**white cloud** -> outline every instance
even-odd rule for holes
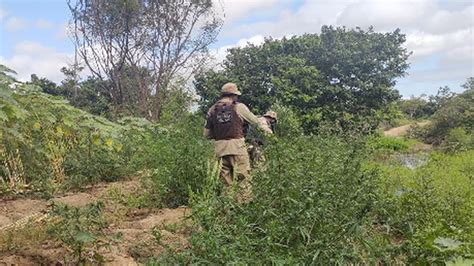
[[[414,71],[410,73],[409,79],[415,82],[436,82],[436,81],[440,82],[448,80],[464,80],[468,77],[473,75],[473,71],[467,67],[453,66],[448,67],[444,67],[441,69],[437,68],[424,70]],[[424,89],[429,89],[428,87]],[[430,89],[435,89],[434,87]]]
[[[19,17],[10,17],[5,21],[5,26],[6,30],[11,31],[18,31],[27,29],[29,26],[33,26],[37,29],[43,30],[52,29],[54,28],[54,24],[50,21],[45,19],[39,19],[33,23],[28,22],[28,21],[23,18]],[[0,9],[0,19],[1,21],[3,17],[6,17],[6,13],[1,13],[5,11]]]
[[[247,39],[240,39],[234,47],[236,46],[241,47],[247,46],[248,44],[259,45],[265,42],[263,35],[257,35],[252,37],[251,37]]]
[[[465,67],[468,69],[470,68],[471,76],[474,76],[474,49],[473,45],[465,45],[450,50],[443,56],[440,62],[442,65],[451,66],[460,66]]]
[[[225,19],[225,23],[228,24],[246,16],[250,12],[257,9],[261,10],[273,6],[282,0],[214,0],[214,4],[218,7],[222,6],[224,10]]]
[[[62,24],[59,29],[56,33],[55,38],[59,40],[63,41],[67,39],[68,39],[68,35],[70,31],[69,29],[69,25],[66,21],[66,23]]]
[[[221,35],[228,37],[237,35],[237,37],[242,38],[249,36],[261,34],[265,36],[280,37],[291,35],[297,35],[307,33],[318,33],[322,25],[337,25],[337,19],[347,6],[357,1],[358,0],[336,1],[316,1],[306,0],[302,5],[295,10],[288,5],[279,11],[277,19],[256,22],[237,25]]]
[[[6,30],[11,31],[19,31],[25,29],[28,25],[28,24],[24,19],[17,17],[11,17],[7,19],[5,25]]]
[[[406,48],[414,52],[410,60],[413,66],[429,58],[436,57],[435,66],[428,70],[410,71],[412,80],[420,80],[432,77],[437,79],[449,77],[473,75],[473,50],[474,4],[470,1],[446,1],[442,3],[437,0],[304,0],[299,6],[295,6],[295,1],[285,0],[213,0],[218,6],[222,5],[225,10],[225,23],[220,36],[233,41],[234,44],[221,47],[212,52],[217,61],[222,61],[227,53],[227,48],[244,46],[249,42],[255,44],[263,43],[265,37],[277,38],[308,33],[319,33],[322,25],[332,25],[353,27],[357,26],[366,27],[373,24],[376,31],[387,32],[399,27],[407,36]],[[27,80],[32,72],[59,82],[63,77],[58,70],[69,62],[68,55],[32,42],[24,42],[17,45],[11,58],[2,58],[1,61],[19,72],[20,79]],[[0,19],[6,30],[13,31],[22,30],[30,25],[23,19],[9,15],[5,10],[0,8]],[[64,23],[54,36],[59,40],[67,39],[67,23]],[[46,20],[40,20],[30,24],[38,28],[51,29],[51,23]]]
[[[9,13],[5,10],[1,8],[0,9],[0,21],[4,19],[8,14]]]
[[[432,14],[425,17],[426,22],[420,25],[422,29],[427,31],[427,32],[440,34],[444,33],[448,33],[453,31],[467,29],[472,28],[474,23],[474,4],[463,9],[454,11],[442,10],[438,10]]]
[[[276,38],[306,33],[319,33],[321,25],[333,25],[353,27],[359,26],[363,28],[373,25],[377,31],[391,31],[400,27],[407,36],[406,48],[414,53],[409,61],[415,62],[436,54],[442,54],[451,51],[462,51],[467,54],[458,57],[472,62],[472,48],[474,41],[472,33],[474,21],[474,5],[464,6],[458,9],[444,10],[433,0],[420,0],[416,1],[396,0],[385,1],[369,0],[323,1],[316,1],[306,0],[296,11],[282,10],[276,20],[261,21],[237,25],[230,29],[226,30],[221,34],[225,37],[238,37],[242,40],[247,40],[247,36],[260,36],[263,41],[263,36],[271,36]],[[222,58],[229,46],[219,48],[216,58]]]
[[[44,46],[38,43],[25,41],[20,43],[16,46],[12,57],[8,58],[0,58],[0,63],[5,65],[14,70],[18,73],[17,78],[22,81],[26,81],[30,79],[30,74],[36,74],[40,77],[45,77],[59,83],[64,77],[60,70],[60,68],[72,62],[72,55],[59,52],[52,48]]]
[[[417,57],[428,56],[452,46],[453,36],[455,44],[472,42],[472,32],[474,21],[474,4],[453,10],[446,10],[434,0],[419,0],[415,1],[397,0],[358,0],[336,1],[318,1],[306,0],[295,12],[288,9],[282,11],[277,15],[279,19],[238,24],[229,29],[224,29],[222,36],[229,38],[233,36],[239,38],[244,38],[255,35],[278,37],[307,33],[319,33],[321,25],[332,25],[367,28],[369,26],[374,26],[375,30],[385,32],[399,28],[408,35],[407,46],[412,49]],[[456,35],[462,35],[463,40],[458,39]],[[465,33],[471,31],[470,35]]]
[[[43,19],[40,19],[35,22],[35,27],[42,30],[51,29],[54,27],[53,23],[47,20]]]
[[[444,51],[449,51],[460,47],[469,46],[473,46],[472,37],[472,29],[465,29],[443,34],[433,34],[420,31],[414,31],[408,34],[406,44],[408,50],[413,51],[412,59],[424,58]]]
[[[396,28],[400,28],[404,30],[420,30],[426,32],[435,34],[448,33],[453,31],[471,28],[474,22],[474,4],[466,6],[459,2],[459,9],[449,10],[439,4],[439,2],[434,0],[419,0],[415,1],[397,0],[384,1],[370,0],[358,0],[345,7],[343,12],[338,16],[337,25],[353,26],[367,27],[373,25],[379,30],[392,30]]]
[[[337,24],[353,27],[358,26],[365,28],[369,26],[374,26],[380,30],[392,30],[398,27],[405,28],[419,23],[421,19],[433,13],[436,9],[436,7],[433,0],[419,0],[415,1],[397,0],[384,1],[370,0],[359,0],[346,6],[343,11],[338,17]]]
[[[238,47],[244,47],[248,45],[249,44],[258,45],[263,43],[265,38],[261,35],[256,35],[249,38],[245,38],[241,39],[234,44],[232,45],[226,45],[212,51],[211,50],[211,55],[213,58],[213,62],[210,64],[214,64],[214,66],[219,67],[219,65],[225,58],[228,52],[228,49]]]

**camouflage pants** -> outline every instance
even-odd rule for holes
[[[260,167],[264,164],[265,160],[266,160],[262,150],[259,146],[255,144],[250,144],[247,149],[250,159],[252,167]]]
[[[231,191],[234,181],[235,177],[237,184],[237,202],[248,202],[251,198],[251,193],[252,187],[251,183],[250,168],[249,158],[247,154],[241,155],[227,155],[220,158],[222,165],[220,176],[221,179],[224,183],[225,188],[224,193],[227,194]]]

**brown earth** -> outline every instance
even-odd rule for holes
[[[145,209],[131,208],[126,206],[124,195],[141,195],[141,185],[138,179],[109,183],[103,183],[87,188],[83,192],[69,193],[49,200],[37,199],[25,199],[6,200],[0,199],[0,251],[2,250],[1,235],[8,231],[1,228],[11,224],[25,217],[33,216],[38,213],[47,213],[52,203],[57,202],[66,204],[76,207],[83,207],[88,204],[100,200],[105,203],[104,215],[109,222],[109,227],[105,229],[107,235],[121,235],[121,241],[114,242],[99,250],[105,261],[104,265],[139,265],[139,259],[158,255],[167,249],[178,250],[187,247],[187,238],[189,234],[189,224],[185,218],[189,209],[185,207],[173,209]],[[72,264],[65,255],[71,252],[60,243],[52,241],[42,243],[28,244],[5,254],[0,254],[0,265],[68,265]],[[29,228],[44,228],[46,221],[41,221]],[[15,229],[20,232],[25,228]],[[156,234],[161,238],[157,241]]]
[[[20,255],[9,255],[0,257],[0,265],[8,265],[8,266],[12,265],[33,266],[40,264],[45,265],[53,265],[55,264],[51,261],[45,261],[42,259],[35,258],[34,256],[31,256],[24,254]]]
[[[424,122],[419,122],[412,124],[405,125],[398,127],[392,128],[383,132],[385,136],[396,137],[400,137],[406,135],[409,130],[412,126],[417,125],[422,127],[430,124],[430,121],[422,121]]]

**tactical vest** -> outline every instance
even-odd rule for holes
[[[244,121],[238,114],[236,110],[236,106],[237,102],[221,102],[219,101],[213,106],[207,119],[207,123],[206,127],[211,130],[210,131],[212,138],[216,140],[222,140],[237,139],[244,137],[243,127],[244,129]]]

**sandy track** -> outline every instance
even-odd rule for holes
[[[179,249],[187,246],[187,236],[185,232],[179,230],[171,232],[165,230],[167,226],[185,223],[185,217],[189,211],[186,207],[172,209],[151,209],[145,210],[137,209],[137,211],[127,215],[124,219],[110,224],[106,230],[108,234],[113,235],[119,233],[123,234],[123,240],[108,248],[100,251],[106,260],[105,265],[138,265],[134,258],[134,256],[156,255],[164,251],[163,246],[157,244],[151,233],[152,229],[159,230],[162,237],[162,244],[175,246]],[[23,198],[12,200],[0,199],[0,228],[37,213],[47,213],[54,201],[77,207],[81,207],[99,200],[105,200],[105,215],[111,215],[121,207],[118,203],[108,200],[108,192],[114,189],[129,192],[139,192],[141,186],[138,179],[109,183],[101,183],[90,187],[81,192],[70,193],[48,200]],[[26,249],[16,253],[0,254],[0,265],[23,265],[56,264],[61,261],[60,257],[64,255],[65,248],[45,245],[32,249]],[[135,254],[141,252],[145,254]]]
[[[414,125],[422,126],[422,127],[427,125],[430,124],[430,121],[422,121],[424,122],[419,122],[412,124],[405,125],[398,127],[392,128],[383,132],[385,136],[396,137],[400,137],[406,135],[409,129]]]

